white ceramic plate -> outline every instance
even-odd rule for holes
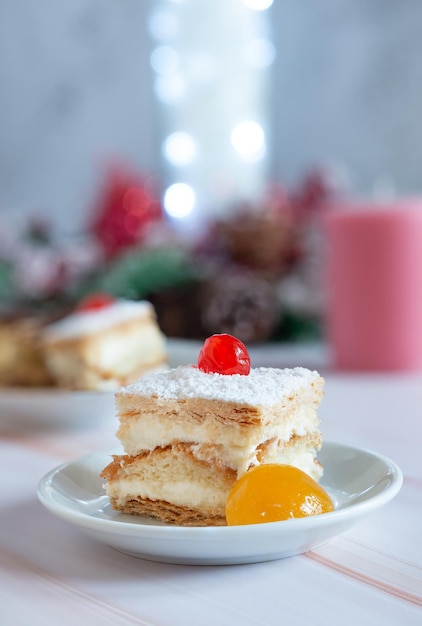
[[[73,524],[92,537],[122,552],[147,560],[183,564],[242,564],[279,559],[305,552],[322,544],[332,537],[348,529],[366,515],[385,504],[396,495],[402,485],[402,474],[397,465],[387,458],[368,451],[339,444],[326,442],[318,455],[325,468],[322,483],[334,500],[336,511],[307,518],[253,525],[225,527],[178,527],[161,524],[146,518],[121,514],[112,510],[103,490],[99,474],[109,461],[111,453],[104,452],[91,454],[65,464],[49,472],[39,483],[38,492],[39,499],[51,512]]]
[[[0,389],[0,428],[3,432],[13,430],[20,427],[30,430],[47,429],[58,429],[102,423],[108,420],[116,419],[114,392],[94,391],[72,391],[57,389]]]

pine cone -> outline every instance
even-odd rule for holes
[[[252,272],[241,270],[225,270],[223,275],[212,280],[203,287],[201,301],[201,317],[204,328],[209,334],[218,333],[230,333],[244,342],[256,342],[268,340],[274,331],[280,317],[280,309],[275,287],[266,279]]]

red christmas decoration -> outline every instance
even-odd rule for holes
[[[163,215],[161,203],[145,179],[129,170],[120,167],[111,169],[107,177],[105,187],[100,197],[94,220],[91,227],[91,231],[102,247],[107,258],[112,258],[126,249],[137,245],[144,241],[151,224],[162,219]]]

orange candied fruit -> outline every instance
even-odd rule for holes
[[[311,477],[301,470],[291,465],[275,464],[263,464],[254,467],[248,471],[237,480],[230,491],[226,504],[226,519],[228,525],[244,525],[278,521],[327,513],[334,510],[333,502],[325,490]]]

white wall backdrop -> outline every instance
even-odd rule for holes
[[[155,138],[154,107],[149,68],[149,45],[146,22],[148,2],[132,0],[0,0],[0,209],[26,212],[40,210],[52,216],[63,230],[75,230],[84,219],[105,160],[112,157],[127,159],[141,169],[156,170],[158,155]]]
[[[374,186],[393,183],[398,193],[414,193],[422,191],[422,3],[416,0],[311,0],[275,0],[273,10],[278,53],[275,74],[275,111],[273,126],[276,139],[273,158],[274,172],[290,182],[316,161],[343,165],[350,171],[356,190],[369,194]]]
[[[26,214],[38,210],[50,215],[62,231],[76,231],[85,220],[106,158],[117,157],[131,161],[140,171],[161,172],[160,133],[149,58],[151,46],[147,25],[150,0],[0,0],[0,210]],[[422,3],[418,0],[276,0],[269,12],[277,54],[273,71],[270,155],[272,176],[291,185],[312,165],[328,162],[347,169],[358,192],[366,193],[386,178],[402,193],[422,192],[422,80]],[[215,32],[216,46],[221,33]]]

